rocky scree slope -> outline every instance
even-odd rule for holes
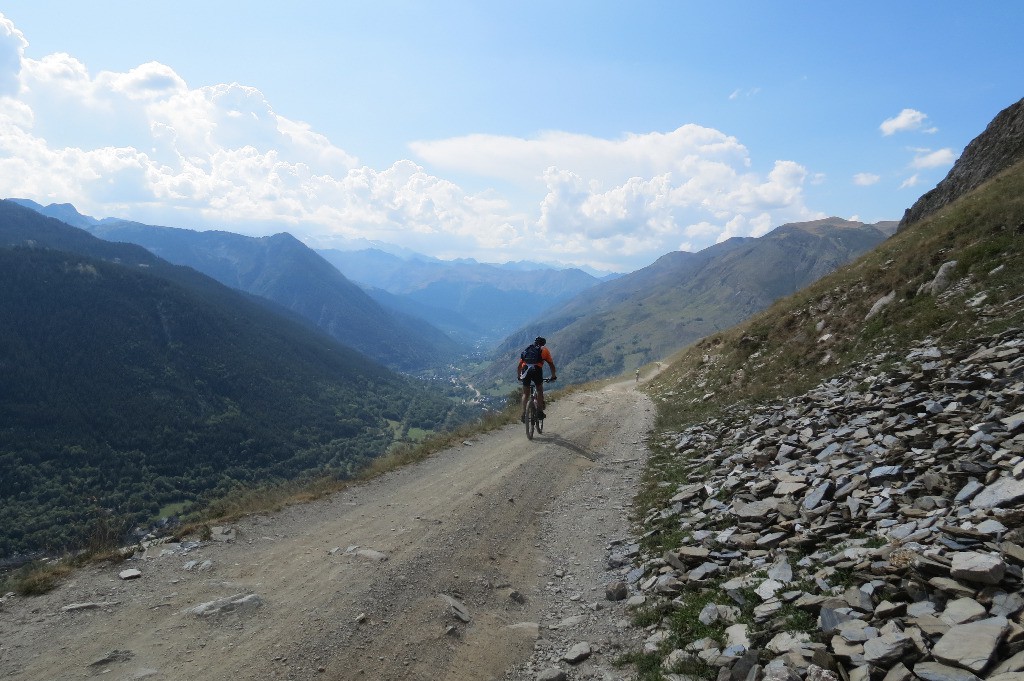
[[[1024,516],[1024,361],[1024,277],[1020,235],[1024,229],[1024,164],[1018,163],[881,245],[866,256],[742,324],[691,346],[651,384],[662,428],[643,497],[643,550],[620,569],[619,595],[630,601],[649,636],[639,659],[652,678],[785,679],[927,680],[1020,679],[1024,668],[1021,520]]]
[[[658,615],[645,643],[645,653],[660,658],[668,679],[695,673],[725,681],[818,679],[968,681],[982,678],[1015,681],[1024,678],[1024,597],[1022,581],[1024,551],[1024,330],[1013,329],[950,348],[924,342],[901,357],[876,356],[805,393],[775,404],[729,408],[720,417],[662,437],[667,454],[659,458],[662,476],[681,478],[661,505],[643,520],[646,547],[668,536],[680,538],[668,551],[651,554],[650,549],[621,574],[636,606]]]

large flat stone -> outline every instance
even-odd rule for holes
[[[992,660],[1000,643],[1010,628],[1006,617],[995,617],[988,619],[952,627],[938,642],[933,649],[933,655],[938,661],[968,669],[975,673],[981,673]]]
[[[972,673],[964,669],[949,666],[935,662],[923,662],[915,665],[913,669],[914,674],[924,681],[981,681],[979,677]]]
[[[977,510],[984,510],[1014,505],[1024,500],[1024,481],[1009,477],[1001,477],[976,495],[970,502],[970,508]]]

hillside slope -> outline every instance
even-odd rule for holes
[[[656,381],[653,388],[664,396],[668,422],[685,423],[715,407],[746,399],[766,399],[799,392],[852,363],[930,337],[937,341],[954,341],[1024,323],[1024,161],[992,177],[941,210],[904,229],[866,255],[727,331],[710,335],[682,352]]]
[[[733,328],[704,338],[678,354],[646,387],[659,409],[654,451],[636,510],[642,546],[632,564],[648,645],[633,658],[647,669],[661,668],[702,679],[743,678],[755,662],[788,679],[1011,679],[1022,673],[1019,627],[1024,606],[1024,243],[1024,161],[1019,161],[901,230],[871,252]],[[741,641],[738,656],[721,654],[725,647]],[[977,161],[965,152],[962,163]]]
[[[494,382],[507,372],[509,357],[517,357],[519,349],[537,334],[546,336],[558,362],[560,375],[574,383],[616,375],[668,355],[695,340],[728,327],[761,310],[780,297],[789,295],[885,240],[895,224],[872,225],[832,218],[812,222],[784,225],[759,238],[734,238],[696,253],[672,252],[648,267],[589,289],[560,307],[553,308],[507,340],[496,353],[501,359],[485,375]]]
[[[934,188],[923,195],[906,211],[898,226],[901,230],[933,213],[971,191],[990,178],[1024,159],[1024,98],[999,113],[980,135],[970,142],[945,178]]]
[[[436,366],[439,360],[460,353],[459,347],[451,338],[422,320],[385,309],[316,253],[287,233],[258,238],[218,231],[199,232],[185,229],[145,225],[133,222],[108,220],[88,227],[90,232],[106,240],[139,244],[169,262],[191,267],[231,287],[269,299],[298,314],[337,340],[394,369],[410,371]]]
[[[0,557],[16,552],[74,547],[85,541],[87,528],[104,519],[126,518],[141,524],[165,515],[162,509],[240,484],[286,479],[314,471],[348,475],[388,448],[403,427],[440,427],[453,409],[446,400],[247,295],[234,291],[189,268],[172,266],[136,245],[110,243],[9,202],[0,202],[0,357],[4,378],[0,383],[0,456],[4,473],[0,478]]]

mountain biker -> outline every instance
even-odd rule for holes
[[[521,354],[518,367],[518,376],[523,385],[523,391],[521,421],[525,421],[526,410],[530,394],[530,385],[531,381],[536,387],[539,412],[538,417],[542,419],[545,418],[544,408],[543,369],[544,362],[549,363],[551,375],[550,381],[555,381],[557,377],[556,368],[549,350],[546,346],[546,339],[538,336],[530,347]],[[536,349],[540,352],[531,352],[535,357],[536,361],[528,361],[527,354]]]

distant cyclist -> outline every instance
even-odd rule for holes
[[[530,382],[536,386],[539,411],[538,417],[542,419],[546,417],[544,411],[545,406],[543,382],[543,366],[546,361],[550,367],[551,381],[555,381],[557,376],[556,368],[549,350],[546,346],[546,339],[542,337],[537,337],[534,342],[521,353],[518,368],[518,376],[523,385],[523,391],[521,415],[521,421],[525,421],[526,408],[530,395]]]

